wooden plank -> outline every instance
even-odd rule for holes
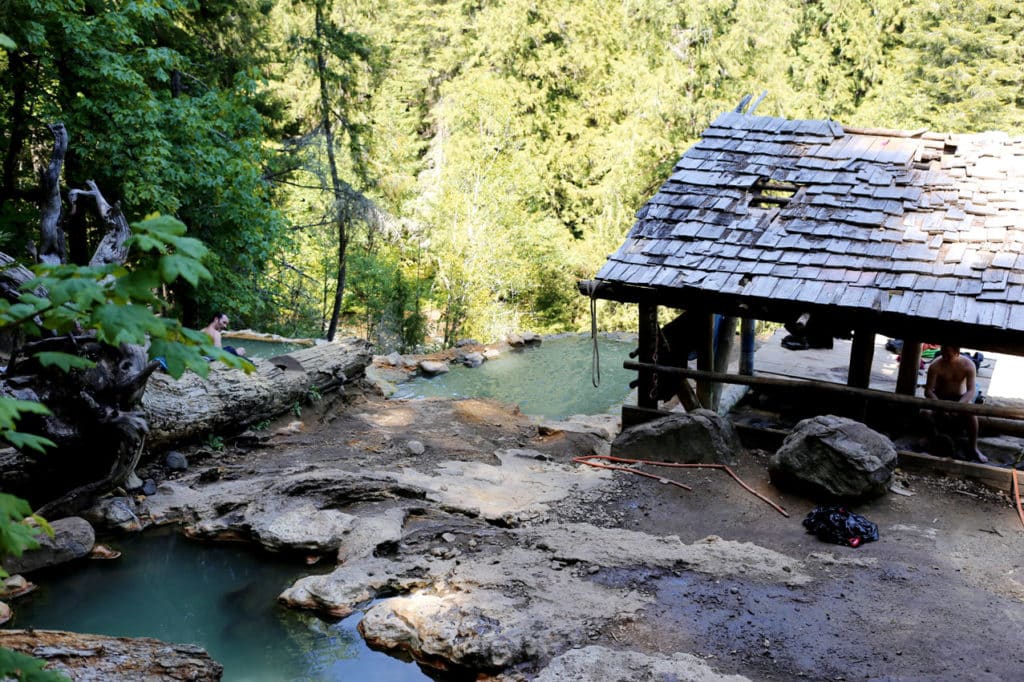
[[[874,355],[875,335],[873,331],[863,328],[854,330],[847,384],[848,386],[867,389],[870,384],[871,367]]]
[[[747,376],[690,369],[625,361],[622,366],[627,369],[656,371],[660,373],[679,375],[699,380],[753,386],[762,386],[801,392],[814,390],[884,403],[895,404],[959,414],[971,414],[1017,420],[1024,420],[1024,408],[962,403],[951,401],[935,400],[877,390],[852,387],[836,383],[806,379],[785,379],[760,375]]]
[[[906,396],[914,396],[916,392],[919,371],[920,367],[922,346],[921,342],[907,337],[903,343],[897,380],[896,392]]]
[[[643,363],[653,363],[656,357],[657,341],[659,330],[657,320],[658,305],[642,304],[639,307],[639,322],[638,326],[639,356]],[[640,406],[652,408],[657,406],[657,398],[654,385],[655,377],[654,373],[649,371],[640,371],[638,379],[638,402]]]

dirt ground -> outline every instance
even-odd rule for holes
[[[639,556],[635,566],[602,570],[593,576],[594,581],[631,587],[654,598],[641,616],[592,632],[590,644],[661,654],[684,652],[701,657],[714,671],[759,680],[947,680],[1019,680],[1024,674],[1024,531],[1007,495],[967,482],[936,476],[898,472],[899,480],[912,496],[889,495],[854,509],[879,525],[881,540],[854,548],[822,543],[800,524],[815,502],[777,491],[767,480],[767,452],[753,451],[736,454],[734,469],[747,483],[787,509],[788,519],[748,493],[719,470],[657,470],[656,474],[690,484],[692,492],[622,472],[597,495],[570,496],[554,505],[553,516],[558,522],[581,522],[661,536],[675,535],[688,544],[711,535],[752,543],[807,563],[816,580],[798,587],[646,566]],[[592,452],[593,439],[569,432],[539,436],[537,423],[508,407],[486,401],[386,401],[367,391],[350,391],[347,397],[303,414],[302,426],[281,421],[262,434],[243,436],[222,452],[190,452],[190,476],[229,479],[305,463],[355,470],[425,468],[451,459],[499,464],[493,453],[498,448],[530,447],[561,463]],[[424,454],[410,453],[409,440],[424,444]]]

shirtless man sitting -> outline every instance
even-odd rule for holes
[[[221,332],[227,328],[229,323],[229,317],[225,313],[217,311],[212,317],[208,325],[200,331],[207,334],[213,341],[213,345],[235,355],[241,356],[245,356],[245,352],[244,348],[237,348],[230,346],[222,346],[222,337]]]
[[[946,400],[969,404],[974,402],[976,395],[976,368],[973,360],[960,355],[960,347],[942,345],[939,356],[928,367],[925,397],[935,400]],[[974,415],[964,415],[971,447],[977,460],[984,463],[989,460],[977,447],[978,435],[978,418]]]

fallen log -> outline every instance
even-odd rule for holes
[[[140,403],[149,427],[146,448],[154,450],[225,429],[240,429],[247,425],[284,414],[297,403],[304,404],[311,396],[326,395],[345,383],[361,377],[372,360],[370,343],[362,339],[347,338],[294,351],[275,360],[252,359],[257,368],[250,374],[214,363],[206,380],[189,372],[177,380],[165,374],[152,375]]]
[[[46,661],[46,669],[62,672],[73,680],[131,681],[164,679],[179,680],[212,681],[221,680],[224,667],[212,659],[203,648],[189,644],[172,644],[149,638],[116,637],[47,630],[2,630],[0,634],[0,646]]]

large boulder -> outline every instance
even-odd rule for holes
[[[611,454],[617,457],[665,461],[680,463],[727,463],[733,461],[743,449],[735,430],[728,420],[709,410],[700,409],[689,413],[674,413],[650,422],[639,424],[623,430],[611,444]]]
[[[19,573],[23,574],[64,563],[87,556],[95,544],[95,533],[89,522],[80,517],[68,517],[53,521],[51,525],[54,532],[54,537],[43,535],[39,538],[40,548],[25,551],[20,557],[11,556],[4,560],[4,568],[11,574]]]
[[[800,421],[769,462],[769,472],[774,484],[801,492],[815,498],[825,497],[851,500],[878,496],[885,493],[897,461],[896,449],[890,439],[859,422],[833,415],[823,415]]]

